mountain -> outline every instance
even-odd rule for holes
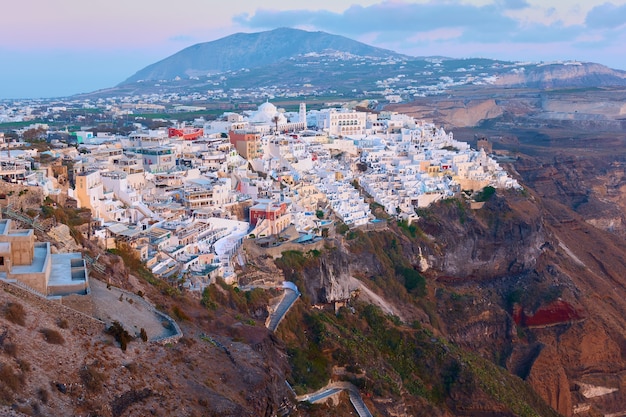
[[[626,85],[626,72],[612,69],[598,63],[566,62],[564,63],[538,64],[526,67],[521,71],[512,71],[501,75],[495,83],[496,85],[509,86],[517,86],[542,89],[549,88],[574,87],[592,87]]]
[[[139,71],[121,84],[145,80],[169,80],[178,77],[184,78],[247,68],[256,68],[277,63],[300,55],[333,51],[361,56],[401,58],[405,56],[392,51],[367,45],[344,37],[321,32],[310,32],[302,30],[286,28],[280,28],[269,31],[254,33],[238,33],[214,41],[193,45]]]
[[[266,95],[269,88],[276,97],[327,96],[354,99],[372,99],[382,102],[388,101],[388,97],[399,97],[402,102],[413,101],[418,97],[431,96],[469,86],[480,92],[486,86],[539,89],[626,86],[626,72],[612,69],[599,64],[570,61],[543,63],[505,61],[481,58],[414,57],[375,47],[344,37],[321,32],[310,32],[296,29],[281,28],[273,30],[255,33],[238,33],[214,41],[196,44],[142,69],[114,88],[92,93],[98,96],[157,94],[199,94],[200,101],[231,100],[255,101]]]

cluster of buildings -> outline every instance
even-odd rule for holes
[[[292,225],[301,235],[320,236],[338,219],[350,227],[364,226],[374,219],[361,191],[366,192],[391,215],[409,219],[415,218],[415,209],[466,190],[479,190],[486,186],[509,188],[518,186],[484,150],[473,150],[442,129],[401,114],[363,112],[338,108],[308,111],[303,103],[298,112],[288,113],[266,101],[255,111],[225,114],[220,120],[154,130],[140,129],[124,137],[88,132],[76,132],[81,141],[77,147],[56,148],[49,152],[53,162],[48,166],[29,168],[19,180],[41,186],[53,200],[65,195],[79,206],[90,209],[94,218],[92,236],[108,249],[125,242],[158,275],[182,280],[187,288],[200,291],[218,275],[231,282],[236,281],[234,263],[243,261],[236,254],[244,238],[275,238]],[[8,154],[8,149],[0,154],[2,161],[28,161],[28,154]]]
[[[44,297],[58,297],[71,294],[87,294],[89,290],[87,266],[81,253],[51,253],[51,247],[49,242],[36,242],[33,229],[20,229],[15,227],[11,219],[0,219],[0,279],[19,285]]]

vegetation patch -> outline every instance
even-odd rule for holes
[[[48,343],[53,344],[62,345],[66,342],[65,341],[62,335],[57,330],[46,328],[44,328],[40,330],[40,332],[43,336],[45,341]]]
[[[123,326],[118,321],[114,321],[110,327],[106,331],[107,334],[112,335],[119,344],[122,351],[126,351],[128,343],[134,339]]]
[[[496,190],[494,187],[490,186],[486,186],[480,191],[476,193],[474,200],[477,202],[483,202],[487,201],[495,194]]]
[[[413,268],[403,267],[396,267],[396,273],[402,277],[404,281],[404,285],[407,291],[416,295],[421,296],[426,295],[426,280],[418,271]]]
[[[421,230],[419,229],[415,223],[413,223],[409,224],[407,220],[399,220],[397,223],[398,227],[408,236],[412,238],[416,238],[420,233],[421,235]]]
[[[254,315],[256,311],[260,310],[265,311],[269,301],[274,295],[270,292],[260,288],[256,288],[249,291],[242,291],[237,288],[225,283],[222,279],[218,278],[217,283],[211,284],[204,289],[201,300],[202,305],[211,310],[216,310],[221,307],[225,307],[233,309],[244,314]]]
[[[4,317],[13,323],[23,326],[25,325],[26,313],[24,307],[20,304],[11,302],[6,305],[4,309]]]
[[[489,402],[520,416],[558,416],[546,404],[541,401],[527,384],[500,368],[479,357],[467,353],[443,340],[433,336],[432,332],[418,325],[410,326],[404,325],[392,316],[385,315],[376,305],[357,303],[353,310],[341,309],[337,315],[328,311],[314,311],[295,307],[276,333],[287,345],[292,372],[289,381],[298,393],[311,392],[325,385],[331,377],[329,368],[331,364],[342,367],[347,371],[339,377],[357,385],[362,395],[390,398],[397,401],[406,396],[422,398],[421,404],[428,404],[455,415],[463,412],[465,406],[473,404],[474,398],[487,398]]]
[[[86,365],[80,369],[79,374],[81,380],[85,386],[88,391],[93,392],[97,392],[101,391],[106,378],[104,374],[98,370],[97,362],[90,365]]]

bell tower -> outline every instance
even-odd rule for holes
[[[305,129],[307,128],[306,111],[306,104],[304,103],[300,103],[299,110],[299,122],[303,123],[304,126],[302,127]]]

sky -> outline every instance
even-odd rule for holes
[[[179,0],[175,2],[156,0],[19,0],[2,6],[3,18],[0,27],[0,99],[61,97],[115,86],[144,67],[167,57],[193,44],[210,41],[239,32],[255,32],[284,27],[321,31],[344,36],[376,46],[415,56],[437,55],[458,58],[478,57],[522,61],[578,60],[595,62],[626,71],[626,0],[321,0],[313,1],[255,0]]]

